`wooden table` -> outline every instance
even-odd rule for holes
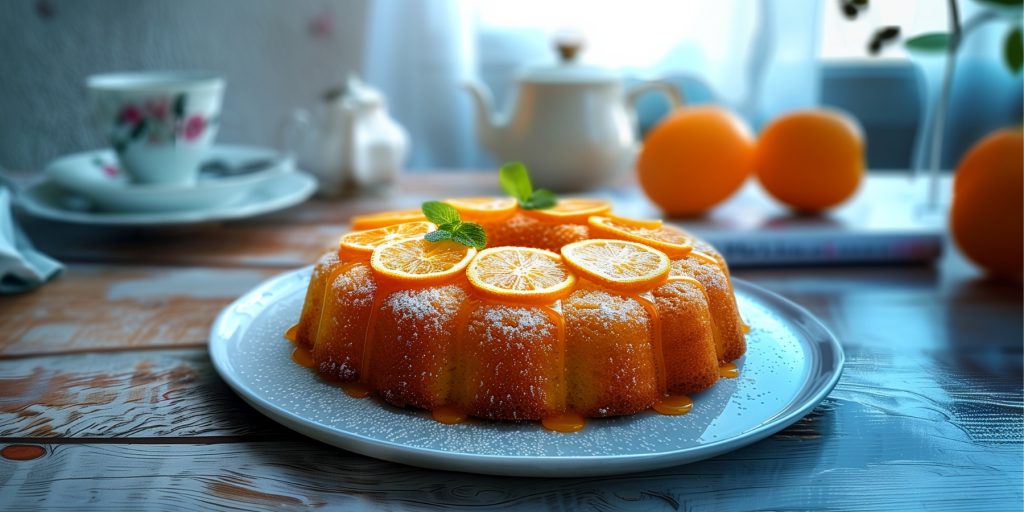
[[[341,202],[314,201],[287,211],[245,221],[157,230],[90,228],[23,219],[24,226],[40,248],[69,265],[64,276],[31,293],[0,299],[0,510],[42,507],[113,510],[241,509],[330,505],[350,509],[524,508],[612,510],[877,509],[1021,510],[1022,499],[1022,287],[985,280],[952,251],[935,267],[737,270],[735,274],[798,302],[820,317],[846,347],[847,365],[838,387],[816,410],[790,428],[748,448],[702,462],[659,471],[602,478],[534,480],[431,471],[372,459],[312,441],[273,423],[243,403],[215,374],[205,349],[209,329],[220,308],[270,276],[309,263],[338,238],[352,213],[417,204],[425,198],[497,192],[496,181],[485,175],[408,176],[398,199],[366,198]]]

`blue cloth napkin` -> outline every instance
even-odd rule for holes
[[[63,265],[49,257],[35,250],[31,243],[14,221],[11,209],[11,192],[0,184],[0,294],[10,294],[26,292],[43,284],[63,271]]]

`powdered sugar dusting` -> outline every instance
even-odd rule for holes
[[[509,306],[491,306],[484,309],[483,319],[473,318],[473,325],[489,340],[499,339],[515,343],[519,343],[551,336],[554,327],[550,320],[544,312],[538,308],[517,307]]]
[[[708,290],[714,289],[725,291],[729,291],[729,285],[728,278],[719,266],[696,256],[688,256],[688,257],[672,261],[670,272],[670,276],[689,277],[696,279]]]
[[[424,325],[440,330],[452,321],[461,304],[466,298],[466,293],[462,288],[454,285],[440,286],[413,290],[405,290],[396,292],[387,297],[385,302],[387,310],[393,313],[395,318],[399,321],[413,321],[418,325]]]
[[[596,323],[601,325],[605,328],[610,328],[612,323],[619,323],[634,321],[638,318],[646,318],[646,312],[642,305],[635,300],[622,297],[598,290],[579,290],[570,296],[569,302],[573,310],[573,316],[579,318],[592,325]]]

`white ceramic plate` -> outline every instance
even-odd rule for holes
[[[376,399],[355,399],[344,394],[338,386],[320,380],[313,372],[290,361],[293,347],[281,334],[298,319],[312,266],[275,277],[238,299],[221,313],[212,328],[209,349],[216,370],[243,399],[267,416],[292,429],[332,445],[377,458],[429,468],[514,476],[563,477],[615,474],[668,467],[719,455],[768,437],[804,416],[829,393],[839,379],[845,356],[835,338],[806,310],[772,293],[740,280],[734,281],[742,316],[754,328],[748,336],[748,352],[739,363],[740,378],[720,380],[711,390],[695,395],[694,411],[684,416],[665,416],[650,412],[620,418],[589,420],[583,431],[567,434],[545,431],[538,422],[510,423],[473,420],[457,425],[444,425],[433,420],[427,412],[394,408]]]
[[[94,225],[139,226],[175,225],[244,218],[276,211],[301,203],[310,197],[316,189],[316,180],[308,174],[300,171],[278,173],[258,184],[234,204],[209,208],[199,208],[194,210],[135,213],[95,211],[88,201],[49,180],[40,181],[28,186],[19,192],[17,204],[32,215],[56,221]]]
[[[133,184],[124,171],[118,169],[118,161],[113,151],[108,149],[83,152],[65,156],[53,161],[46,167],[45,172],[50,181],[90,201],[97,211],[141,213],[175,211],[190,211],[237,204],[255,187],[278,174],[292,170],[294,166],[291,158],[271,149],[245,146],[217,145],[209,148],[203,162],[203,169],[194,185],[157,184]]]

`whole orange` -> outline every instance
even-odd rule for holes
[[[637,162],[639,181],[644,191],[666,214],[674,216],[687,216],[699,214],[732,195],[750,175],[753,163],[754,141],[751,131],[741,119],[727,110],[713,106],[680,108],[648,133]]]
[[[1009,129],[998,131],[987,136],[971,148],[958,165],[954,178],[953,199],[951,214],[951,231],[956,243],[969,259],[997,275],[1020,276],[1024,265],[1024,132]]]
[[[836,206],[852,196],[861,182],[864,172],[864,147],[862,130],[855,119],[841,112],[823,109],[813,109],[794,112],[778,117],[764,128],[758,140],[755,161],[755,171],[757,178],[768,193],[797,211],[815,213]]]

